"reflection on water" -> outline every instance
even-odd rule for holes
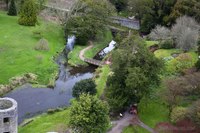
[[[31,86],[27,85],[20,89],[15,90],[4,96],[6,97],[10,97],[14,99],[18,102],[18,107],[19,123],[20,123],[26,118],[28,118],[40,113],[47,111],[49,109],[60,107],[68,106],[70,104],[70,100],[72,97],[72,89],[76,82],[80,81],[81,80],[90,78],[94,75],[90,72],[85,73],[73,75],[66,74],[66,80],[60,80],[60,77],[56,82],[56,84],[54,89],[44,88],[32,88]]]

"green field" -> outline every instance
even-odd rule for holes
[[[148,133],[150,132],[145,129],[139,126],[129,126],[125,128],[124,128],[122,133]]]
[[[65,109],[65,110],[58,112],[57,112],[53,114],[45,114],[38,116],[34,118],[33,122],[32,122],[27,125],[23,127],[19,126],[19,133],[44,133],[52,131],[55,131],[60,133],[66,131],[68,123],[69,123],[69,109]]]
[[[96,89],[97,87],[97,95],[100,96],[102,95],[104,90],[106,86],[107,79],[110,72],[111,71],[109,65],[105,65],[102,67],[97,69],[96,71],[96,75],[97,75],[99,76],[95,78],[95,82],[97,86]]]
[[[18,17],[13,17],[9,16],[4,12],[0,12],[0,69],[0,73],[1,77],[0,80],[0,84],[7,84],[10,78],[19,75],[30,72],[39,75],[38,80],[40,84],[47,84],[55,71],[57,71],[57,66],[53,60],[53,56],[55,56],[57,52],[61,52],[64,47],[64,41],[62,28],[58,25],[42,21],[39,21],[39,25],[32,27],[22,26],[18,24]],[[40,39],[40,36],[33,33],[38,30],[44,38],[48,40],[50,51],[36,51],[34,48]]]

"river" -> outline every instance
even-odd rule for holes
[[[72,89],[76,82],[78,82],[84,79],[92,78],[93,76],[93,72],[95,71],[96,67],[93,66],[77,68],[72,68],[68,66],[65,65],[66,57],[69,51],[65,54],[61,53],[55,60],[55,61],[59,66],[59,75],[57,80],[56,80],[54,88],[34,88],[29,84],[24,85],[16,89],[5,95],[3,96],[12,98],[16,100],[18,104],[18,123],[20,123],[25,119],[30,118],[37,115],[45,112],[49,109],[55,109],[59,107],[64,107],[69,106],[70,102],[70,101],[73,97],[72,96]],[[66,48],[68,47],[70,46],[66,46]]]
[[[68,49],[72,50],[74,43],[74,41],[69,38],[68,39],[69,44],[67,44],[65,49],[66,53],[62,53],[57,57],[56,57],[55,61],[59,66],[59,72],[58,79],[56,80],[54,88],[34,88],[29,84],[24,85],[16,89],[5,95],[3,96],[12,98],[16,100],[18,104],[18,123],[20,123],[24,120],[45,112],[49,109],[53,109],[66,107],[70,105],[70,101],[73,97],[72,96],[72,89],[75,84],[76,83],[84,79],[92,78],[94,72],[96,68],[95,66],[82,67],[76,68],[72,68],[68,66],[66,66],[66,59],[69,51]],[[113,49],[113,45],[116,43],[112,41],[111,42],[108,47],[107,47],[100,52],[98,53],[102,53],[102,52],[106,54]],[[105,49],[109,49],[106,52]],[[72,39],[76,39],[72,37],[71,38]]]

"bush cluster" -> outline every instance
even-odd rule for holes
[[[49,47],[48,40],[47,40],[43,38],[42,39],[41,38],[37,44],[36,43],[35,50],[44,51],[49,51]]]

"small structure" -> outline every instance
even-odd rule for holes
[[[18,131],[17,132],[18,120],[17,107],[17,103],[14,99],[8,98],[0,98],[0,133],[17,133]]]

